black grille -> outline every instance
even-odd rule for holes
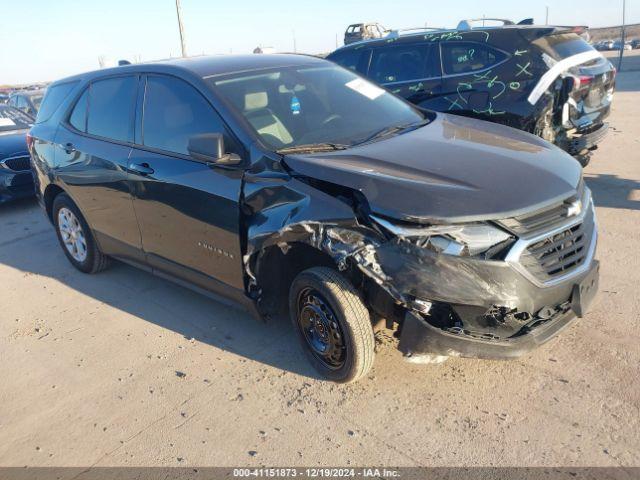
[[[521,256],[520,261],[523,266],[529,270],[534,277],[541,281],[548,281],[568,273],[582,265],[585,261],[593,238],[594,225],[592,208],[588,206],[589,210],[581,223],[572,226],[558,233],[549,236],[528,246]]]
[[[25,171],[30,170],[30,159],[27,155],[27,157],[19,157],[8,159],[3,162],[6,167],[12,170],[17,171]]]

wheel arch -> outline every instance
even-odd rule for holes
[[[288,297],[289,289],[295,277],[301,272],[311,267],[323,266],[337,271],[338,267],[334,259],[326,252],[306,243],[300,242],[289,242],[265,247],[252,255],[249,261],[250,267],[259,290],[257,293],[258,307],[265,316],[279,316],[288,314]]]
[[[47,216],[53,224],[53,204],[55,199],[58,195],[62,193],[67,193],[58,185],[53,183],[48,185],[45,189],[43,196],[44,203]]]

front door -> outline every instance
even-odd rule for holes
[[[142,121],[141,136],[137,141],[140,145],[134,148],[129,159],[129,176],[134,194],[134,205],[148,262],[154,267],[215,291],[217,284],[223,284],[243,290],[243,266],[240,246],[239,203],[243,170],[208,165],[190,158],[187,149],[189,136],[205,133],[223,133],[229,150],[241,154],[217,113],[205,98],[189,83],[174,77],[150,74],[146,80]]]

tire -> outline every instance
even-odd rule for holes
[[[314,367],[322,376],[335,382],[344,383],[354,382],[367,374],[373,366],[375,341],[369,313],[355,289],[348,280],[336,271],[325,267],[315,267],[303,271],[293,280],[289,294],[289,303],[290,317],[304,350]]]
[[[52,217],[58,239],[63,251],[73,266],[82,272],[92,274],[104,270],[108,265],[110,259],[101,252],[86,221],[78,208],[67,194],[61,193],[55,197],[52,210]],[[84,245],[83,249],[80,245]]]

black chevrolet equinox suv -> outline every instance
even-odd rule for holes
[[[597,289],[596,226],[590,190],[583,184],[580,165],[560,149],[531,134],[489,122],[421,110],[346,69],[321,59],[296,54],[205,57],[119,67],[75,76],[51,84],[28,139],[39,200],[55,228],[63,251],[74,266],[85,273],[99,272],[113,257],[205,292],[232,298],[260,317],[273,318],[288,313],[311,363],[327,378],[342,382],[357,380],[368,372],[374,360],[374,324],[394,329],[403,355],[412,362],[432,362],[451,356],[512,359],[545,342],[585,312]]]

